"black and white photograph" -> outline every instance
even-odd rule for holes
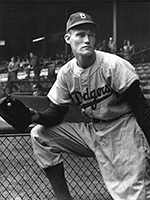
[[[150,2],[146,1],[80,0],[73,1],[57,0],[0,0],[0,200],[150,200]]]

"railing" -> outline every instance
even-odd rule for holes
[[[7,95],[9,92],[9,94],[12,93],[19,93],[23,95],[25,94],[29,95],[33,94],[33,85],[37,84],[38,82],[42,86],[43,94],[45,94],[45,96],[51,87],[53,83],[52,81],[47,80],[39,81],[39,82],[31,80],[30,81],[28,80],[17,80],[15,81],[10,81],[4,82],[0,82],[0,91],[2,95],[3,93],[3,96]]]
[[[56,199],[50,184],[43,171],[36,163],[33,153],[29,133],[17,134],[8,132],[4,134],[0,134],[0,200],[47,200],[45,199],[55,200]],[[64,158],[65,174],[66,178],[70,192],[75,200],[100,200],[110,200],[112,199],[108,193],[99,170],[96,160],[93,158],[84,158],[78,157],[71,155],[66,154],[62,154],[63,160]]]

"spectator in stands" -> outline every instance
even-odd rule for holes
[[[8,71],[8,81],[16,81],[17,79],[17,72],[19,68],[19,64],[20,60],[18,58],[17,62],[16,59],[13,55],[13,57],[11,57],[11,59],[7,67]]]
[[[112,37],[109,37],[108,46],[109,52],[115,54],[116,52],[116,44]]]
[[[125,59],[129,61],[131,61],[131,59],[134,53],[135,53],[134,49],[134,45],[131,45],[131,43],[129,39],[125,39],[127,40],[124,40],[123,48],[122,51],[124,56],[124,60]]]
[[[29,64],[31,68],[32,70],[33,68],[34,74],[34,79],[35,81],[39,81],[40,79],[40,72],[41,70],[40,65],[40,61],[37,55],[36,55],[32,52],[30,52],[30,60]]]
[[[34,84],[33,87],[33,96],[43,96],[44,95],[43,90],[43,88],[41,84],[37,83],[38,84]]]
[[[108,46],[106,40],[103,40],[101,44],[98,46],[97,50],[108,52],[109,51]]]

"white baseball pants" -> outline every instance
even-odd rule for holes
[[[34,127],[31,132],[31,136],[34,153],[37,161],[40,167],[45,168],[55,165],[61,162],[60,152],[66,152],[80,156],[91,157],[95,156],[98,162],[100,170],[107,188],[109,192],[114,200],[150,200],[150,148],[141,129],[137,123],[134,117],[130,115],[125,116],[112,122],[98,123],[95,124],[91,123],[87,124],[83,123],[69,123],[65,122],[57,126],[50,128],[46,128],[40,125]]]

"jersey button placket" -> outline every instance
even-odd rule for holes
[[[85,72],[82,72],[80,76],[80,88],[82,96],[86,93],[85,92],[89,91],[90,87],[89,89],[89,81],[88,83],[89,77],[88,76],[83,73]],[[87,100],[83,99],[83,104],[88,102],[87,101]],[[87,112],[91,111],[90,112],[92,111],[91,109]]]

